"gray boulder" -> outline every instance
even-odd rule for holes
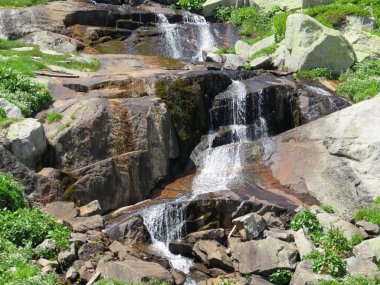
[[[83,217],[86,217],[102,213],[102,210],[98,200],[95,200],[79,208],[79,215]]]
[[[97,269],[105,279],[109,279],[120,280],[129,283],[138,283],[142,280],[148,280],[152,278],[156,279],[161,282],[167,282],[171,284],[173,280],[170,272],[165,269],[160,265],[152,262],[124,260],[125,261],[117,261],[99,262]]]
[[[241,56],[243,59],[247,60],[253,55],[259,51],[270,46],[275,43],[275,39],[274,35],[268,37],[263,39],[252,45],[250,45],[241,40],[237,41],[235,45],[236,54]]]
[[[326,27],[321,24],[310,16],[302,14],[293,14],[288,17],[286,25],[286,31],[285,42],[287,50],[285,56],[285,65],[292,71],[296,72],[302,70],[309,70],[314,68],[323,67],[329,68],[335,73],[341,73],[354,64],[356,59],[355,55],[350,45],[340,32]]]
[[[9,102],[5,99],[4,98],[0,98],[0,107],[2,107],[5,111],[8,119],[9,118],[23,118],[20,108],[13,104]]]
[[[272,237],[269,237],[263,240],[255,240],[234,244],[231,246],[231,257],[234,264],[235,270],[245,274],[257,273],[261,275],[268,275],[280,268],[289,269],[293,269],[296,267],[297,263],[298,252],[295,246],[291,244]]]
[[[358,63],[366,59],[376,59],[380,58],[380,37],[379,37],[359,28],[351,28],[344,31],[344,36],[351,45],[355,53]]]
[[[315,248],[313,244],[309,238],[306,234],[304,230],[305,229],[301,229],[294,233],[294,239],[298,250],[300,254],[301,258],[305,255],[306,255],[312,252]]]
[[[282,10],[293,11],[309,8],[317,6],[326,5],[333,3],[334,0],[274,0],[270,1],[262,0],[254,0],[254,3],[266,11],[268,11],[274,7],[275,6],[279,6]]]
[[[212,240],[201,240],[196,242],[194,246],[193,250],[196,256],[201,260],[210,268],[216,267],[231,272],[234,268],[232,262],[230,258],[226,252],[226,248],[216,241]]]
[[[253,70],[260,69],[271,69],[272,65],[272,57],[270,56],[263,56],[256,58],[250,62],[251,67]]]
[[[90,230],[100,230],[104,228],[104,221],[101,215],[94,215],[96,216],[86,217],[78,217],[68,220],[67,223],[74,232],[84,233]]]
[[[223,54],[222,56],[222,60],[224,64],[224,69],[231,70],[236,70],[243,67],[246,63],[246,62],[241,56],[234,54]]]
[[[7,135],[7,139],[11,142],[11,146],[12,152],[17,158],[27,166],[31,168],[35,168],[40,161],[42,156],[45,152],[47,148],[47,142],[44,130],[40,122],[32,118],[28,118],[20,122],[14,123],[9,127]]]
[[[377,237],[372,239],[366,240],[354,247],[353,252],[356,257],[363,259],[368,259],[372,261],[379,260],[380,258],[380,237]]]
[[[232,222],[237,228],[243,239],[244,240],[251,240],[259,236],[264,230],[266,226],[266,222],[264,218],[261,216],[255,213],[251,213],[235,219]]]
[[[364,259],[353,257],[346,259],[347,263],[347,273],[351,275],[359,275],[357,274],[363,275],[370,278],[380,278],[380,272],[377,267],[377,265],[373,262],[367,259]]]
[[[311,268],[312,262],[309,260],[304,260],[306,261],[301,261],[297,267],[293,275],[291,280],[290,285],[312,285],[324,280],[329,280],[333,278],[329,275],[317,274],[313,272]]]
[[[246,0],[208,0],[202,5],[203,7],[202,14],[207,17],[210,16],[214,15],[214,12],[216,8],[220,6],[229,7],[233,7],[238,8],[246,6],[250,6],[250,2]]]
[[[350,16],[346,16],[346,23],[347,27],[345,27],[345,29],[349,29],[354,28],[360,30],[373,30],[377,28],[376,20],[374,17],[362,16],[354,16],[348,15]]]

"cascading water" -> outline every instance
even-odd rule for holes
[[[198,166],[200,174],[194,178],[190,197],[183,196],[170,203],[164,203],[152,206],[144,210],[140,213],[144,219],[144,223],[151,234],[153,242],[153,248],[170,261],[173,267],[187,273],[192,265],[192,261],[179,255],[174,255],[168,250],[169,242],[180,239],[186,234],[185,224],[186,210],[189,201],[202,194],[225,190],[229,190],[230,183],[239,177],[239,172],[242,166],[240,149],[241,143],[249,140],[247,120],[247,112],[252,111],[247,109],[247,93],[245,85],[239,81],[234,81],[226,91],[233,96],[229,106],[231,111],[229,119],[230,124],[224,127],[229,129],[233,134],[233,140],[228,144],[212,148],[213,141],[218,134],[217,132],[208,135],[208,147],[203,153],[202,158]],[[259,93],[257,113],[259,119],[254,123],[255,131],[255,139],[266,137],[268,133],[267,127],[262,108],[263,102],[263,93]],[[187,284],[194,284],[192,280],[188,279]]]
[[[183,23],[170,24],[167,18],[164,14],[157,14],[158,24],[158,29],[164,34],[165,40],[165,45],[168,50],[168,56],[178,59],[183,59],[189,56],[184,54],[185,46],[193,45],[195,48],[190,60],[197,61],[202,61],[202,50],[212,48],[217,46],[215,39],[211,31],[211,27],[204,17],[199,15],[193,14],[189,12],[184,12]],[[187,27],[195,28],[194,35],[187,37],[181,34]]]

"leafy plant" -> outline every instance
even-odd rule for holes
[[[380,205],[378,205],[374,204],[374,205],[366,207],[361,210],[357,213],[356,212],[355,219],[357,221],[364,220],[375,224],[380,225]]]
[[[248,283],[251,283],[252,279],[252,275],[245,275],[244,278]]]
[[[3,107],[0,107],[0,120],[3,120],[7,118],[7,116],[6,112]]]
[[[26,201],[24,196],[23,187],[20,183],[15,180],[11,174],[0,173],[0,208],[7,208],[12,211],[22,208],[26,207],[27,205]]]
[[[19,107],[25,116],[30,116],[38,112],[42,109],[48,106],[52,99],[51,95],[44,85],[32,81],[26,77],[19,73],[13,70],[4,68],[0,68],[0,97],[5,98],[5,99]]]
[[[335,277],[340,277],[344,275],[346,271],[347,262],[342,259],[336,254],[334,252],[328,251],[323,253],[318,251],[314,251],[309,254],[304,256],[304,260],[312,260],[312,269],[314,273],[321,274],[330,274]]]
[[[18,1],[12,0],[0,0],[0,7],[19,7],[34,6],[40,4],[45,4],[49,2],[49,0],[16,0]]]
[[[325,204],[321,206],[321,209],[327,213],[328,213],[332,214],[336,212],[335,211],[334,209],[331,205]]]
[[[277,285],[288,285],[293,275],[293,272],[287,269],[279,269],[274,273],[269,276],[269,281]]]
[[[47,120],[48,124],[52,124],[52,123],[60,121],[63,117],[63,115],[59,113],[53,112],[48,114],[47,115]]]
[[[313,242],[317,244],[319,243],[323,233],[323,229],[318,220],[315,214],[307,210],[300,211],[302,212],[297,213],[292,222],[291,221],[291,226],[293,230],[297,231],[302,228],[306,229]]]
[[[322,247],[325,251],[329,251],[333,252],[338,255],[347,255],[351,250],[352,249],[351,244],[341,231],[337,228],[332,228],[334,229],[329,230],[326,235],[322,237],[321,242]]]
[[[197,12],[201,11],[203,7],[201,6],[204,4],[205,0],[179,0],[177,4],[178,5],[182,8],[182,9],[191,11],[196,12]]]
[[[251,64],[247,63],[249,64],[245,64],[243,67],[243,70],[247,70],[248,71],[252,69],[252,68]]]
[[[220,6],[218,6],[215,11],[215,17],[219,20],[225,22],[225,21],[229,21],[231,17],[231,14],[234,9],[235,8],[230,7]]]
[[[68,244],[69,232],[65,226],[60,224],[52,217],[44,213],[37,209],[32,209],[22,208],[13,212],[8,210],[0,210],[0,226],[1,230],[0,235],[5,239],[12,242],[17,246],[24,246],[29,245],[34,247],[43,242],[47,237],[51,237],[58,247],[63,247]],[[60,233],[55,236],[54,232]]]
[[[49,248],[42,248],[37,251],[39,252],[37,252],[40,257],[46,259],[50,260],[55,258],[56,257],[56,253],[53,249]]]

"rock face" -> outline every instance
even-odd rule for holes
[[[136,283],[153,278],[161,282],[167,282],[172,283],[172,278],[170,273],[157,263],[138,261],[124,260],[126,261],[111,261],[98,264],[97,271],[102,273],[101,274],[104,278],[109,279],[120,280],[129,283]]]
[[[301,261],[301,262],[297,267],[295,272],[291,280],[290,285],[310,285],[316,283],[320,281],[333,279],[330,275],[322,275],[314,273],[311,268],[311,261],[307,260],[305,261]]]
[[[246,6],[250,6],[250,5],[249,1],[243,0],[208,0],[202,5],[203,7],[202,14],[207,17],[210,16],[214,15],[215,9],[220,6],[229,7],[233,7],[238,8]]]
[[[256,240],[235,244],[231,249],[231,254],[235,269],[235,270],[245,274],[257,273],[266,275],[270,274],[278,268],[285,268],[292,269],[296,268],[298,252],[294,246],[286,242],[281,241],[275,238],[269,237],[263,240]]]
[[[270,46],[275,43],[275,39],[274,35],[263,39],[252,45],[250,45],[241,40],[237,41],[235,45],[236,54],[241,56],[243,59],[247,60],[253,55],[259,51]]]
[[[350,45],[340,32],[326,27],[321,24],[309,16],[301,14],[294,14],[289,16],[287,20],[285,42],[287,50],[285,56],[285,65],[292,71],[309,70],[314,68],[323,67],[329,68],[335,73],[341,73],[354,64],[356,57]]]
[[[201,240],[196,242],[193,249],[197,257],[201,259],[205,263],[207,264],[209,268],[216,267],[230,272],[233,271],[233,266],[230,257],[226,253],[226,248],[220,244],[216,241],[212,240]]]
[[[2,107],[5,111],[8,119],[9,118],[23,118],[23,116],[20,109],[15,105],[9,102],[5,99],[4,98],[0,98],[0,107]]]
[[[263,217],[254,213],[251,213],[238,218],[237,218],[232,221],[234,225],[236,225],[237,229],[240,233],[242,236],[244,240],[251,240],[259,236],[263,231],[265,229],[266,223]]]
[[[297,193],[309,193],[317,199],[322,204],[330,204],[341,215],[348,217],[355,213],[361,203],[372,201],[377,197],[380,180],[378,174],[380,170],[378,167],[380,158],[380,140],[379,133],[375,131],[374,126],[380,125],[380,118],[377,114],[380,103],[380,97],[378,96],[370,100],[363,102],[282,134],[273,139],[271,143],[266,145],[271,157],[267,162],[275,178],[279,180],[282,185],[287,185]]]
[[[355,28],[344,31],[344,35],[347,40],[351,45],[355,53],[358,63],[366,59],[375,59],[380,58],[380,37],[373,35],[368,32]]]
[[[12,124],[8,130],[7,137],[11,143],[12,152],[18,159],[31,168],[35,168],[40,161],[42,156],[47,148],[47,142],[44,130],[41,124],[37,120],[33,119],[26,119],[20,122]]]

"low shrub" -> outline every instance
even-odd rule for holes
[[[312,260],[312,269],[314,273],[321,274],[329,274],[335,277],[340,277],[344,275],[346,271],[347,262],[339,257],[338,255],[333,252],[329,251],[323,253],[318,251],[314,251],[309,254],[304,256],[304,260]]]
[[[321,239],[321,245],[324,250],[333,252],[338,255],[341,255],[346,256],[351,250],[352,249],[351,244],[348,240],[340,230],[336,228],[332,228],[334,229],[329,230],[326,235],[324,235]]]
[[[24,196],[23,186],[13,178],[10,174],[0,173],[0,209],[6,208],[12,211],[22,208],[26,207],[27,203]]]
[[[234,9],[231,13],[230,22],[231,20],[232,25],[241,27],[239,33],[244,36],[264,37],[265,35],[269,35],[273,33],[273,29],[272,18],[262,11],[254,7],[244,7],[242,8]]]
[[[339,79],[343,82],[337,86],[337,93],[346,97],[354,102],[358,102],[372,97],[380,93],[380,60],[366,60],[356,64],[352,69],[342,74]]]
[[[302,228],[306,229],[308,234],[312,240],[315,244],[319,244],[321,238],[323,234],[323,229],[318,220],[315,214],[307,210],[304,210],[298,213],[297,213],[292,222],[291,221],[291,226],[293,230],[297,231]]]
[[[361,243],[364,239],[362,235],[360,234],[354,234],[351,239],[351,246],[353,247]]]
[[[293,272],[287,269],[279,269],[274,273],[269,276],[269,281],[276,285],[288,285],[293,275]]]
[[[32,209],[22,208],[13,212],[8,210],[0,210],[0,227],[1,229],[0,236],[18,246],[29,246],[34,247],[43,242],[48,237],[54,241],[59,248],[66,248],[69,244],[69,235],[70,231],[63,225],[59,224],[54,218],[44,213],[37,209]]]
[[[10,102],[14,104],[20,108],[24,116],[30,116],[34,114],[47,107],[52,100],[50,93],[44,85],[33,81],[21,74],[13,70],[4,68],[0,68],[0,97],[4,98]]]
[[[374,204],[374,205],[366,207],[356,213],[355,217],[354,217],[356,221],[364,220],[375,224],[380,225],[380,205],[376,204]]]
[[[236,52],[234,48],[223,47],[219,47],[217,51],[216,50],[216,54],[220,55],[225,54],[236,54]]]
[[[309,78],[315,80],[319,78],[334,79],[335,77],[330,69],[322,67],[321,68],[317,68],[310,70],[305,70],[301,71],[293,76],[295,79],[304,78]]]
[[[218,6],[215,11],[215,17],[219,20],[225,22],[225,21],[229,21],[231,17],[231,14],[234,9],[235,8],[230,7],[220,6]]]
[[[34,6],[40,4],[45,4],[49,2],[49,0],[16,0],[18,1],[12,0],[0,0],[0,7],[21,7]]]

